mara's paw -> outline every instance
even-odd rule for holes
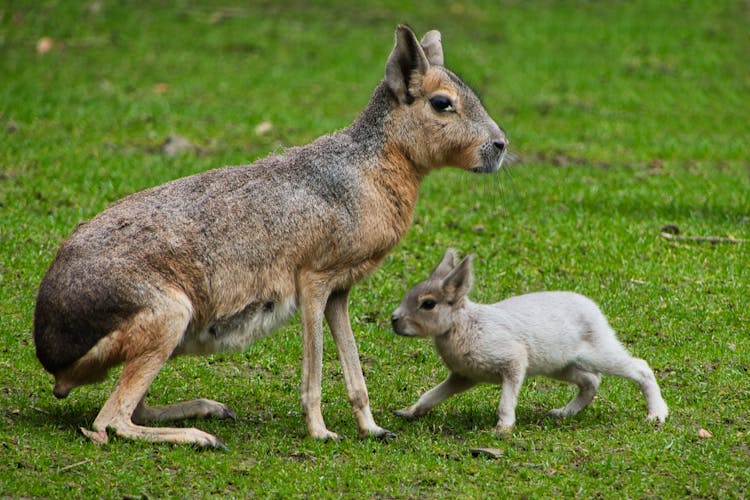
[[[229,408],[226,404],[216,401],[208,399],[200,399],[181,404],[185,406],[181,409],[186,416],[192,416],[195,418],[202,418],[229,419],[236,420],[237,416],[235,412]],[[173,405],[176,412],[180,404]]]
[[[567,411],[565,407],[561,408],[558,408],[550,410],[547,414],[549,417],[556,418],[561,419],[559,418],[564,418],[570,415],[570,412]]]
[[[669,412],[665,409],[664,411],[656,412],[649,412],[648,417],[647,416],[648,421],[657,424],[655,425],[660,425],[665,422]]]
[[[374,429],[362,430],[360,432],[360,438],[373,438],[378,439],[384,441],[388,441],[396,438],[397,434],[389,430],[379,427]]]
[[[314,432],[310,432],[310,437],[317,440],[324,441],[341,441],[342,439],[337,433],[330,431],[326,429],[322,429],[324,430]]]
[[[82,434],[90,439],[95,443],[101,445],[108,443],[108,437],[106,429],[105,430],[93,431],[82,427],[78,430],[80,430]]]
[[[216,402],[217,405],[214,412],[208,416],[221,419],[226,419],[237,420],[237,416],[235,412],[225,404]]]
[[[404,408],[402,409],[396,409],[392,410],[393,414],[401,418],[408,420],[413,420],[419,416],[410,408]]]
[[[512,436],[512,432],[514,427],[513,425],[508,425],[498,424],[495,428],[495,432],[498,438],[508,438]]]
[[[189,429],[189,437],[187,442],[201,448],[211,448],[223,450],[228,450],[229,448],[217,437],[213,435],[197,429]]]

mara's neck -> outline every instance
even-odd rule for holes
[[[470,310],[476,305],[470,301],[467,297],[464,297],[461,304],[454,305],[455,309],[452,313],[451,324],[449,328],[442,334],[434,336],[433,338],[437,347],[440,349],[456,341],[458,337],[465,336],[463,332],[474,331],[476,327],[474,316]]]
[[[367,173],[375,188],[379,193],[380,199],[388,202],[380,208],[390,207],[392,230],[401,235],[406,231],[411,223],[420,185],[425,175],[392,141],[393,133],[389,133],[389,115],[399,104],[385,82],[381,82],[375,89],[366,108],[350,126],[341,132],[349,135],[359,151],[363,152],[367,159],[363,164]]]
[[[377,154],[383,151],[385,145],[387,117],[390,111],[398,104],[385,82],[381,82],[374,91],[366,107],[353,123],[342,132],[350,136],[354,142],[358,144],[371,154]]]

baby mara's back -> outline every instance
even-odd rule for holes
[[[523,355],[527,360],[527,376],[561,370],[573,363],[585,364],[585,355],[591,348],[599,350],[605,344],[616,349],[620,346],[609,324],[597,305],[589,298],[573,292],[549,291],[515,296],[494,304],[487,305],[472,303],[467,304],[467,315],[474,318],[476,334],[470,334],[474,338],[475,350],[493,357]]]

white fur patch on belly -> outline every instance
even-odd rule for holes
[[[269,334],[280,325],[287,321],[296,310],[296,303],[294,297],[288,297],[278,301],[255,302],[250,304],[242,311],[230,317],[216,320],[200,330],[188,330],[182,342],[175,351],[175,355],[186,354],[209,354],[222,352],[243,350],[255,341]]]

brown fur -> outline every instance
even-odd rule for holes
[[[44,367],[56,376],[55,395],[64,398],[73,387],[102,380],[111,366],[125,364],[117,385],[86,435],[98,442],[106,442],[108,427],[123,437],[221,447],[219,439],[196,429],[145,427],[143,423],[186,417],[233,417],[224,404],[204,399],[157,407],[145,405],[146,392],[164,363],[174,356],[240,349],[270,332],[298,309],[301,313],[304,348],[301,397],[310,435],[321,439],[338,437],[326,428],[321,411],[323,318],[328,322],[341,360],[349,397],[361,435],[393,436],[374,422],[348,313],[349,288],[372,271],[409,228],[422,179],[430,170],[448,165],[480,172],[494,172],[502,162],[506,139],[468,87],[444,67],[439,32],[431,31],[420,44],[410,29],[401,25],[396,32],[396,44],[386,64],[386,78],[376,89],[364,113],[348,128],[246,166],[223,168],[180,179],[128,196],[78,228],[61,246],[39,288],[33,333],[38,356]],[[439,110],[434,97],[450,98],[451,108]]]
[[[455,100],[458,96],[454,89],[455,85],[453,82],[445,79],[441,73],[433,69],[426,74],[422,80],[422,93],[427,96],[431,96],[438,93],[444,93]]]

